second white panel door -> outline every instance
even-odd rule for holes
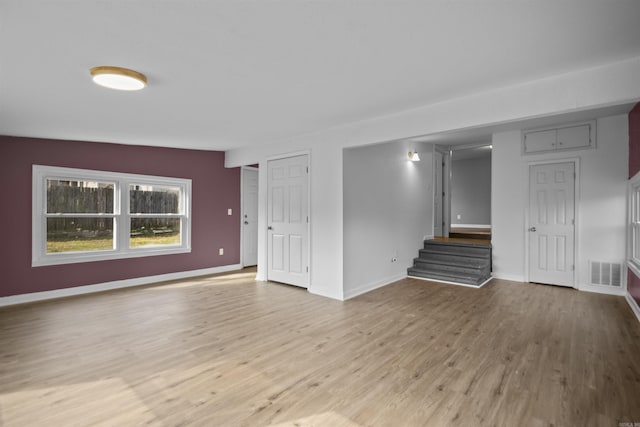
[[[530,167],[529,199],[529,281],[534,282],[567,286],[573,286],[574,281],[575,199],[575,166],[573,162],[535,165]]]
[[[281,159],[268,161],[268,268],[267,272],[269,280],[305,287],[309,285],[308,261],[308,155],[303,155]]]

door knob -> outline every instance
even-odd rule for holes
[[[529,228],[530,233],[531,232],[536,232],[536,230],[537,232],[536,227],[533,227]]]
[[[273,230],[272,226],[268,226],[268,230]]]
[[[250,223],[248,221],[244,221],[244,224],[247,225]]]

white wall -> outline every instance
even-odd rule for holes
[[[424,237],[433,234],[433,145],[391,142],[379,145],[345,149],[343,153],[343,202],[344,250],[343,254],[344,296],[348,298],[403,278],[423,244]],[[418,150],[421,162],[408,161],[408,151]],[[392,262],[393,257],[398,261]]]
[[[468,159],[452,160],[451,165],[451,179],[452,183],[451,194],[451,224],[480,225],[491,225],[491,156],[488,152],[487,155]]]
[[[343,196],[342,159],[343,149],[418,135],[424,135],[564,113],[606,106],[640,99],[640,57],[629,60],[510,86],[489,90],[396,114],[341,126],[319,133],[304,135],[279,143],[272,142],[226,151],[225,166],[232,167],[260,163],[259,264],[258,279],[264,279],[266,262],[266,158],[305,150],[311,153],[311,245],[310,292],[339,299],[343,299]],[[498,212],[493,209],[493,223]]]
[[[492,237],[493,273],[494,277],[510,280],[524,281],[524,248],[525,218],[527,202],[527,170],[526,163],[521,159],[520,136],[520,131],[511,131],[494,134],[492,142]]]
[[[493,134],[492,189],[493,235],[492,240],[494,277],[522,281],[527,279],[526,247],[528,192],[528,170],[530,162],[561,159],[579,159],[579,190],[576,196],[577,222],[576,283],[580,289],[589,289],[589,260],[613,262],[623,262],[625,257],[626,195],[628,169],[628,121],[626,115],[597,119],[597,148],[548,154],[521,155],[521,132],[515,131]]]
[[[331,144],[313,144],[306,150],[298,150],[296,146],[264,147],[263,151],[256,150],[257,157],[249,163],[259,163],[258,257],[257,280],[267,280],[267,163],[269,158],[305,153],[309,154],[310,168],[310,265],[310,282],[308,290],[313,293],[336,299],[343,299],[342,272],[342,151]]]

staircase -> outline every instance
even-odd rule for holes
[[[491,278],[491,244],[458,242],[430,240],[425,240],[423,249],[419,250],[419,257],[414,259],[414,265],[408,269],[408,276],[480,287]]]

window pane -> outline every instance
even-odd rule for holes
[[[73,252],[103,250],[111,250],[114,248],[113,237],[113,218],[47,218],[47,253]]]
[[[181,244],[180,230],[181,218],[131,218],[130,247],[137,247],[161,245],[177,245]]]
[[[114,213],[114,184],[110,183],[91,181],[70,181],[47,179],[47,213]]]
[[[157,214],[180,214],[180,187],[164,187],[152,185],[130,185],[130,213]]]

